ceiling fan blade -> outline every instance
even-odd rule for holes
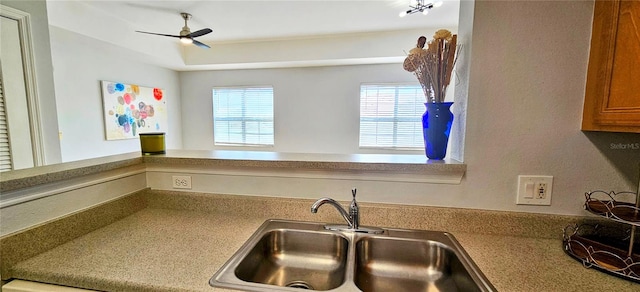
[[[192,38],[202,36],[208,34],[212,32],[212,30],[208,28],[204,28],[206,29],[203,29],[190,33],[188,36]]]
[[[208,49],[211,48],[207,45],[194,39],[192,39],[194,45],[195,45],[202,48]]]
[[[147,34],[163,36],[172,37],[181,38],[181,36],[176,35],[172,35],[156,33],[147,32],[139,31],[135,31],[137,32]]]

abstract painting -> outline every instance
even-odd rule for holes
[[[162,89],[108,81],[101,81],[103,99],[106,139],[111,140],[128,139],[137,138],[139,133],[158,132],[166,132],[167,126],[167,119],[166,98]]]

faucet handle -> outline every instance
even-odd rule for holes
[[[349,215],[351,220],[350,223],[350,227],[354,229],[358,229],[359,227],[359,208],[358,204],[356,200],[356,192],[357,192],[356,188],[353,188],[352,191],[353,200],[351,202],[349,209]]]

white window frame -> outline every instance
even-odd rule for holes
[[[273,147],[275,143],[275,127],[274,104],[275,95],[273,86],[269,85],[257,85],[255,86],[234,86],[214,87],[212,90],[213,114],[213,127],[214,131],[213,135],[214,139],[214,146],[230,146],[253,147]],[[216,105],[215,90],[246,90],[249,89],[271,89],[271,119],[263,119],[248,118],[252,120],[262,122],[272,122],[272,130],[271,128],[272,136],[271,143],[246,143],[246,124],[248,117],[244,116],[244,111],[243,116],[240,120],[243,124],[243,129],[242,133],[244,142],[234,141],[219,141],[216,137],[216,120],[218,119],[216,116]],[[228,119],[235,119],[233,118],[225,118]]]
[[[425,111],[424,101],[424,94],[421,86],[417,83],[363,83],[360,85],[359,108],[360,115],[359,120],[359,139],[358,144],[360,149],[398,150],[399,151],[413,151],[424,150],[424,142],[422,130],[422,115]],[[363,91],[367,86],[372,87],[378,86],[381,87],[396,87],[396,91],[394,107],[394,117],[384,118],[376,118],[379,120],[391,120],[394,124],[392,133],[395,141],[397,141],[398,131],[397,126],[399,122],[406,122],[408,118],[414,119],[413,123],[417,123],[414,130],[414,146],[406,146],[398,145],[393,141],[393,145],[381,145],[376,143],[376,145],[363,145],[363,119],[371,119],[369,118],[363,118]],[[415,112],[409,117],[397,119],[398,109],[397,103],[398,97],[397,93],[398,87],[410,87],[416,91],[416,98],[420,105],[415,107]]]

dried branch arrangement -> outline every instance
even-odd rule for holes
[[[426,43],[426,39],[423,35],[418,39],[417,46],[409,52],[408,56],[405,58],[403,66],[405,70],[414,73],[423,89],[427,102],[439,103],[444,102],[447,89],[450,82],[453,69],[457,59],[457,51],[461,48],[457,44],[457,36],[445,29],[440,29],[435,34],[432,40]],[[425,43],[427,47],[424,49]]]

